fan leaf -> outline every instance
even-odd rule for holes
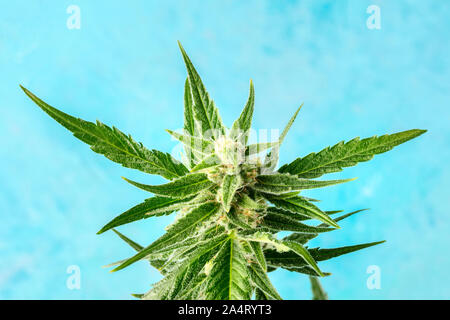
[[[72,132],[75,137],[90,145],[92,150],[97,153],[102,154],[110,160],[118,163],[125,167],[139,170],[147,173],[160,175],[170,180],[175,178],[184,176],[188,171],[186,167],[167,153],[155,150],[148,150],[144,146],[114,127],[111,128],[98,121],[94,123],[73,117],[47,104],[25,88],[21,87],[26,94],[45,112],[67,129]]]
[[[229,136],[233,139],[237,139],[245,144],[247,143],[248,139],[249,132],[251,128],[252,119],[254,108],[254,102],[255,96],[254,90],[253,83],[254,82],[250,81],[250,91],[247,103],[242,111],[240,116],[233,124],[230,131]]]
[[[194,174],[190,174],[166,184],[158,185],[149,185],[143,184],[124,178],[128,182],[133,185],[143,190],[153,193],[157,195],[176,198],[183,198],[192,195],[197,194],[201,191],[210,188],[215,184],[209,180],[206,174],[200,173],[196,173]]]
[[[361,140],[357,137],[345,143],[342,141],[332,147],[328,147],[317,153],[312,153],[302,158],[298,158],[289,164],[282,166],[278,171],[282,173],[289,173],[304,178],[317,178],[324,174],[342,171],[343,167],[355,166],[357,163],[371,160],[374,155],[386,152],[398,145],[417,137],[426,132],[426,130],[413,129],[389,135],[375,136]]]
[[[248,277],[247,262],[244,257],[242,247],[238,240],[231,234],[228,239],[223,245],[213,261],[213,266],[210,272],[208,282],[206,288],[206,298],[209,300],[250,300],[251,288]]]
[[[193,99],[193,104],[194,116],[200,124],[202,135],[205,137],[216,139],[220,136],[225,134],[225,129],[218,111],[212,99],[210,99],[209,95],[204,86],[201,79],[193,65],[190,59],[179,42],[179,46],[186,66]]]
[[[268,175],[260,175],[255,179],[257,179],[257,183],[251,187],[254,189],[263,192],[277,195],[294,191],[297,191],[305,189],[311,189],[324,187],[347,182],[354,180],[354,179],[335,180],[323,181],[310,180],[301,178],[288,174],[272,174]]]
[[[236,175],[232,174],[227,174],[223,179],[223,181],[221,187],[221,194],[222,204],[225,211],[227,213],[230,209],[231,203],[237,190],[241,184],[240,177]]]
[[[145,200],[143,203],[137,205],[121,214],[115,218],[103,227],[97,234],[100,234],[110,229],[139,220],[148,218],[154,216],[161,216],[170,214],[174,211],[178,210],[184,207],[194,197],[183,198],[181,199],[156,196]]]
[[[150,245],[142,250],[134,256],[128,259],[123,263],[111,271],[118,271],[149,255],[164,246],[186,237],[194,229],[201,223],[219,211],[220,207],[216,202],[208,202],[201,206],[194,209],[178,221],[176,225],[172,226],[169,232],[166,233]]]

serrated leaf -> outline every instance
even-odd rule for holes
[[[166,184],[158,185],[149,185],[143,184],[124,178],[128,182],[133,185],[143,190],[162,196],[176,198],[184,198],[191,195],[197,194],[201,191],[210,188],[215,184],[209,180],[206,174],[202,173],[193,173],[180,178],[170,182]]]
[[[335,230],[334,228],[316,227],[304,224],[297,221],[290,215],[284,214],[279,211],[275,210],[268,210],[262,221],[260,226],[275,231],[292,231],[300,233],[313,234],[321,233],[330,231]]]
[[[184,92],[184,130],[191,136],[197,137],[200,136],[200,132],[198,132],[197,124],[195,119],[194,116],[192,96],[191,87],[190,88],[189,78],[186,78]]]
[[[203,137],[208,136],[214,139],[225,134],[225,128],[223,124],[218,111],[213,101],[209,96],[201,80],[190,59],[181,45],[181,43],[178,43],[187,69],[189,81],[191,88],[194,106],[193,107],[195,117],[201,125],[201,130]]]
[[[192,94],[190,86],[189,80],[190,79],[186,78],[184,92],[184,132],[191,136],[199,136],[202,134],[198,131],[198,127],[194,115],[192,98]],[[185,152],[187,156],[188,160],[190,164],[190,168],[194,167],[197,161],[197,157],[194,151],[188,145],[184,145]]]
[[[201,160],[197,165],[192,168],[191,172],[196,172],[211,168],[212,167],[217,166],[221,164],[221,160],[220,159],[216,154],[212,154],[212,155],[206,157]]]
[[[310,276],[317,276],[317,273],[309,266],[305,266],[301,267],[283,267],[283,269],[293,272],[294,272],[307,275]],[[325,272],[323,272],[323,277],[326,277],[331,275],[331,273]],[[275,269],[276,271],[276,268]]]
[[[94,123],[73,117],[47,104],[25,88],[21,86],[24,92],[45,112],[67,129],[71,131],[78,139],[90,145],[92,150],[97,153],[102,154],[109,159],[120,164],[125,167],[139,170],[147,173],[160,175],[168,179],[172,179],[183,176],[188,172],[188,169],[181,163],[168,154],[155,150],[148,150],[142,144],[137,142],[114,127],[111,128],[100,122]]]
[[[139,251],[143,249],[143,247],[137,243],[127,237],[118,231],[114,229],[112,229],[119,237],[134,249],[134,250],[139,252]]]
[[[183,294],[193,277],[197,276],[207,262],[219,249],[222,243],[227,239],[227,235],[220,235],[220,236],[212,238],[208,241],[192,247],[191,251],[185,254],[183,258],[178,264],[175,270],[173,270],[170,274],[154,285],[150,291],[144,295],[143,299],[150,300],[169,300],[176,299],[176,297]]]
[[[273,286],[265,271],[263,270],[259,264],[249,264],[248,268],[248,272],[251,280],[254,285],[259,289],[264,292],[265,296],[270,299],[283,300],[279,294]]]
[[[213,262],[213,266],[210,272],[206,289],[206,298],[209,300],[250,300],[251,288],[248,278],[247,262],[242,254],[243,250],[241,244],[231,234],[227,241],[222,246]]]
[[[279,138],[279,145],[271,150],[266,156],[264,161],[263,168],[265,172],[269,172],[273,170],[277,164],[279,159],[279,149],[286,136],[288,132],[295,120],[297,116],[303,105],[303,103],[296,111],[293,116],[292,116],[283,130]]]
[[[273,300],[261,290],[258,288],[256,288],[255,293],[255,300]]]
[[[212,202],[208,202],[193,210],[180,219],[177,224],[172,227],[169,232],[166,233],[151,244],[113,270],[114,272],[122,269],[145,257],[153,252],[170,243],[186,237],[189,233],[191,231],[196,228],[199,224],[219,211],[220,207],[218,203]]]
[[[290,211],[276,207],[268,207],[266,211],[268,213],[272,213],[282,215],[290,218],[291,219],[298,221],[302,221],[311,219],[311,217],[307,215],[295,212]]]
[[[247,146],[245,152],[245,156],[249,156],[260,153],[261,152],[271,148],[278,147],[279,145],[279,141],[275,141],[277,142],[268,142],[252,144]]]
[[[226,213],[230,210],[231,203],[237,190],[240,186],[241,184],[241,180],[239,176],[231,174],[227,174],[223,179],[223,180],[220,191],[221,191],[221,198],[223,207]]]
[[[261,210],[266,208],[267,207],[266,203],[261,201],[257,201],[253,199],[248,195],[244,193],[242,193],[237,196],[237,204],[240,208],[254,210]]]
[[[324,249],[318,248],[308,249],[311,253],[311,254],[317,261],[321,261],[326,260],[356,251],[373,246],[386,242],[384,241],[376,241],[378,242],[373,242],[356,245],[346,246],[335,248],[328,249]]]
[[[232,207],[231,206],[230,210],[225,212],[225,213],[231,224],[237,227],[244,229],[252,230],[254,228],[246,221],[244,221],[242,215],[238,214],[237,214],[236,210]]]
[[[229,134],[230,138],[235,139],[242,141],[244,145],[247,143],[248,139],[249,132],[251,128],[252,119],[254,108],[254,90],[253,83],[254,82],[250,81],[250,90],[248,100],[239,118],[234,122],[232,126]]]
[[[316,263],[316,262],[307,249],[304,248],[301,244],[289,241],[283,240],[279,240],[274,236],[270,233],[264,232],[257,232],[247,235],[241,235],[245,240],[250,241],[255,241],[269,244],[275,247],[276,252],[283,253],[290,252],[298,257],[308,265],[315,270],[317,275],[322,276],[324,275],[320,270]]]
[[[265,257],[268,265],[275,267],[290,268],[299,268],[303,267],[307,265],[303,259],[299,259],[298,256],[291,252],[278,252],[278,251],[269,249],[264,251]],[[323,261],[346,254],[366,248],[383,243],[384,241],[377,241],[379,242],[374,242],[357,245],[341,247],[337,248],[325,249],[316,248],[312,249],[307,249],[315,261]]]
[[[275,199],[268,196],[268,200],[278,207],[289,211],[298,213],[309,216],[312,218],[317,219],[329,225],[334,227],[339,228],[339,226],[333,219],[323,212],[317,207],[308,201],[301,197],[297,196],[298,197],[293,197],[285,199]]]
[[[282,166],[278,171],[282,173],[288,173],[305,178],[317,178],[324,174],[342,171],[342,167],[348,167],[353,166],[360,162],[370,161],[374,155],[386,152],[398,145],[417,137],[426,132],[426,130],[413,129],[389,135],[375,136],[361,140],[357,137],[345,143],[342,141],[332,147],[328,147],[317,153],[312,153],[302,158],[298,158],[289,164]]]
[[[301,244],[295,242],[287,241],[283,240],[282,243],[287,246],[298,255],[303,258],[306,263],[320,276],[324,276],[324,275],[317,265],[315,260],[308,250],[304,248]]]
[[[267,272],[267,263],[266,263],[263,251],[261,247],[261,243],[253,241],[247,241],[248,245],[256,260],[256,261],[264,272]]]
[[[139,220],[148,218],[154,216],[159,216],[171,214],[173,211],[178,210],[187,204],[194,197],[190,197],[179,199],[175,198],[163,197],[156,196],[145,200],[143,203],[137,205],[121,214],[115,218],[103,227],[97,234],[100,234],[112,228],[129,223]]]
[[[347,182],[354,180],[354,179],[333,180],[323,181],[312,180],[300,178],[289,174],[284,174],[274,173],[276,174],[264,175],[260,175],[256,177],[257,183],[252,186],[253,189],[266,193],[278,195],[280,194],[307,189],[311,189],[324,187]]]
[[[189,135],[181,134],[167,129],[166,131],[176,139],[195,151],[204,155],[210,155],[213,151],[214,153],[214,146],[212,142],[212,141]]]

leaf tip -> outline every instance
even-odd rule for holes
[[[26,95],[33,99],[34,95],[34,93],[33,95],[30,91],[20,84],[19,83],[19,87],[23,90]]]
[[[427,132],[429,130],[425,129],[417,129],[418,131],[418,136],[419,136]]]

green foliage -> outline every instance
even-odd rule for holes
[[[328,296],[327,294],[322,287],[317,277],[313,276],[309,276],[312,291],[313,295],[313,300],[328,300]]]
[[[320,284],[319,277],[331,275],[319,269],[318,262],[380,244],[384,241],[326,249],[308,247],[307,243],[319,235],[339,228],[338,222],[364,210],[359,210],[335,217],[340,211],[323,211],[315,204],[317,200],[300,195],[304,190],[329,186],[353,180],[313,180],[325,174],[337,172],[344,168],[372,159],[374,155],[382,153],[425,132],[417,129],[382,136],[363,139],[356,138],[346,143],[342,142],[293,161],[276,169],[279,157],[279,149],[300,110],[301,106],[291,118],[277,141],[248,145],[255,99],[254,85],[251,81],[249,96],[241,114],[229,131],[223,124],[217,108],[207,92],[198,73],[184,50],[180,45],[187,72],[184,95],[184,127],[181,133],[167,130],[173,137],[183,143],[185,152],[184,164],[173,158],[170,154],[146,148],[114,127],[109,127],[98,121],[94,123],[73,117],[50,106],[23,87],[24,92],[45,112],[70,131],[80,140],[90,145],[92,150],[123,166],[147,173],[160,175],[170,181],[160,185],[149,185],[125,179],[129,183],[154,195],[114,218],[100,230],[99,234],[111,229],[136,252],[133,256],[109,265],[116,267],[111,271],[117,271],[144,259],[164,275],[146,294],[132,294],[139,299],[256,299],[264,300],[282,299],[268,277],[268,273],[280,268],[310,276],[313,299],[327,299],[327,295]],[[114,229],[124,224],[152,217],[172,214],[177,212],[174,222],[166,228],[166,233],[145,248]],[[276,237],[279,231],[292,232],[281,240]],[[266,153],[263,160],[258,157],[262,151]]]

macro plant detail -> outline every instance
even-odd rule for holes
[[[393,134],[339,142],[333,146],[297,159],[276,169],[278,164],[280,147],[301,108],[291,117],[277,141],[252,144],[248,144],[255,101],[254,87],[251,81],[249,96],[241,114],[228,130],[223,124],[217,108],[205,88],[200,77],[180,43],[180,48],[188,73],[184,90],[184,127],[181,133],[167,130],[168,133],[183,144],[185,153],[181,161],[164,152],[147,148],[119,130],[99,122],[93,123],[69,115],[49,105],[23,87],[24,92],[44,111],[72,133],[76,137],[90,146],[92,150],[125,167],[164,177],[169,181],[161,185],[149,185],[123,178],[129,183],[154,195],[115,218],[105,225],[97,234],[112,230],[137,252],[131,257],[111,264],[115,272],[144,259],[164,275],[147,293],[133,295],[142,299],[176,299],[245,300],[253,298],[263,300],[282,299],[267,274],[280,268],[306,275],[310,278],[314,299],[328,299],[319,282],[319,278],[330,275],[319,268],[318,262],[379,244],[383,241],[326,249],[309,247],[306,243],[321,234],[339,229],[338,222],[365,210],[360,210],[337,216],[341,211],[322,211],[315,200],[302,195],[303,190],[325,187],[347,182],[354,179],[332,180],[316,180],[326,174],[338,172],[366,161],[424,133],[426,130],[413,129]],[[175,213],[175,221],[167,227],[165,234],[146,247],[139,245],[115,229],[119,226],[147,218]],[[276,235],[282,231],[292,232],[281,239]]]

